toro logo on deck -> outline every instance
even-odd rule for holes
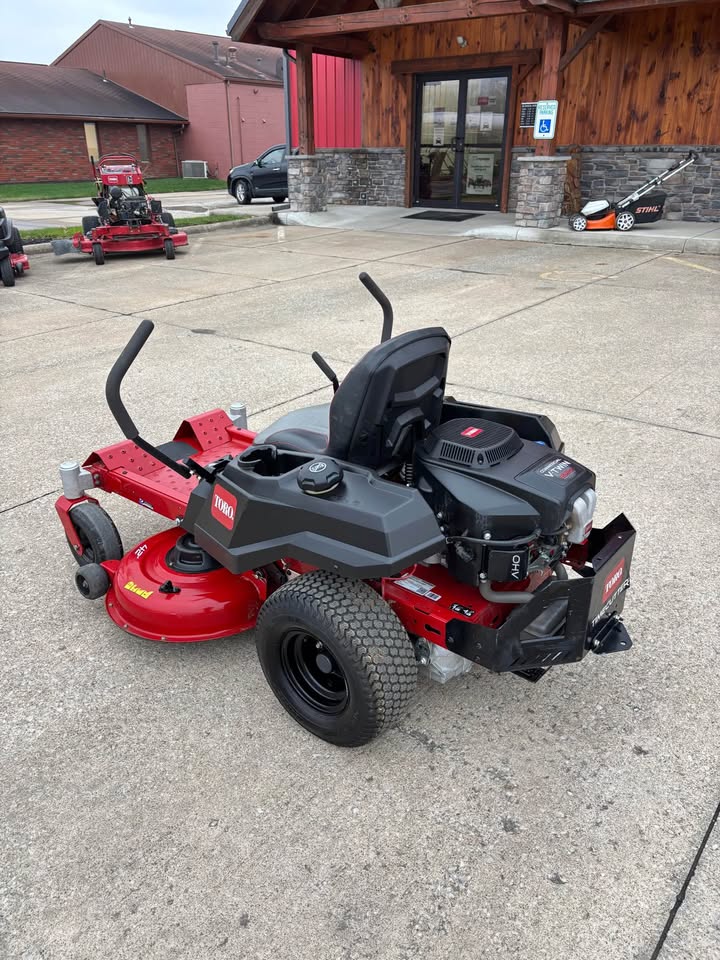
[[[605,582],[603,590],[602,602],[605,602],[614,591],[622,582],[624,571],[624,560],[623,558],[611,572]]]
[[[483,428],[473,427],[469,427],[462,431],[461,432],[461,436],[472,438],[479,436],[483,432]]]
[[[216,486],[212,493],[211,506],[211,515],[220,523],[228,529],[232,529],[236,515],[237,503],[237,498],[232,494],[223,488]]]

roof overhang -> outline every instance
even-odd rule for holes
[[[175,119],[162,119],[143,117],[115,117],[83,115],[15,113],[0,111],[0,119],[32,120],[68,120],[80,122],[125,123],[156,125],[177,126],[187,124],[188,120],[179,116]]]

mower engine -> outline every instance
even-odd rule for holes
[[[416,450],[417,485],[439,519],[448,542],[447,561],[448,571],[459,581],[477,587],[492,600],[489,581],[520,585],[532,572],[549,570],[564,558],[571,545],[584,543],[590,533],[596,501],[594,472],[542,443],[522,439],[510,425],[480,419],[454,419],[437,427]]]

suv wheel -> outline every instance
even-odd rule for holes
[[[241,179],[235,182],[233,189],[234,195],[239,204],[250,204],[252,197],[250,187],[247,181]]]

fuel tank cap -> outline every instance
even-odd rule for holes
[[[297,479],[298,485],[303,492],[312,495],[321,495],[329,493],[339,485],[343,478],[343,470],[336,461],[326,458],[318,458],[300,468]]]

